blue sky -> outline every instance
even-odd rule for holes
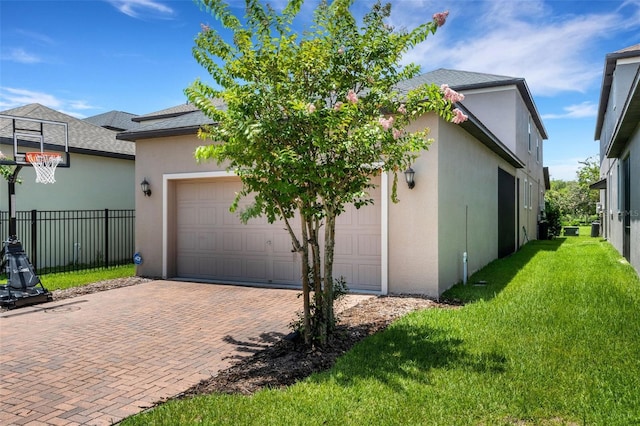
[[[186,102],[183,90],[198,77],[207,81],[207,75],[190,54],[201,23],[217,28],[216,20],[190,0],[86,0],[66,1],[0,0],[0,110],[37,102],[81,119],[115,109],[142,115]],[[424,73],[440,67],[526,78],[549,135],[544,147],[545,163],[554,179],[574,180],[578,162],[598,153],[598,144],[593,140],[605,55],[640,42],[640,0],[560,1],[526,0],[393,0],[391,25],[410,28],[429,20],[434,12],[449,10],[449,20],[435,35],[409,53],[406,60],[420,64]],[[353,11],[359,14],[368,9],[374,1],[356,0]],[[233,0],[229,2],[241,16],[244,0]],[[317,0],[307,0],[305,17],[309,17]],[[279,8],[286,0],[272,0],[271,4]]]

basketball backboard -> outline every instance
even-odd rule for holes
[[[27,152],[46,152],[59,153],[63,159],[56,167],[70,168],[68,124],[64,122],[46,120],[34,118],[0,114],[0,150],[5,158],[0,159],[0,164],[27,166],[33,166],[26,158]]]

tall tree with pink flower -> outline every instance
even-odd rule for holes
[[[234,15],[222,0],[199,0],[221,25],[220,31],[204,25],[193,50],[195,58],[211,75],[217,87],[196,80],[186,91],[188,99],[217,123],[200,131],[200,137],[209,143],[198,148],[195,154],[197,161],[213,160],[225,164],[241,178],[244,187],[231,208],[236,210],[241,199],[251,196],[252,204],[239,215],[244,220],[263,215],[271,222],[282,219],[292,239],[293,250],[300,255],[303,307],[301,330],[307,344],[324,345],[330,337],[335,324],[333,304],[342,280],[333,276],[336,219],[350,203],[360,208],[371,203],[372,177],[384,171],[393,174],[392,199],[396,202],[397,174],[407,168],[429,146],[428,129],[415,132],[404,131],[407,125],[425,113],[434,113],[448,121],[460,122],[467,118],[453,105],[462,98],[450,88],[425,85],[403,94],[397,90],[398,84],[417,75],[420,67],[413,65],[400,66],[402,55],[437,31],[445,22],[448,12],[434,14],[432,20],[410,30],[393,29],[385,21],[390,17],[391,5],[376,3],[359,23],[350,10],[355,0],[322,1],[315,11],[312,27],[301,34],[293,28],[294,20],[300,12],[303,0],[290,0],[281,13],[254,0],[246,0],[246,17],[242,19]],[[291,218],[300,217],[300,229],[294,229]],[[215,98],[224,100],[227,108],[219,109]],[[227,42],[223,36],[230,32],[232,42]]]

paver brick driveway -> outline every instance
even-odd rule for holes
[[[173,396],[230,365],[235,358],[247,356],[273,338],[289,333],[289,326],[300,306],[297,290],[267,289],[167,281],[154,281],[146,283],[0,313],[0,424],[105,425],[118,421],[164,398]]]

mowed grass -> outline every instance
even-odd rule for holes
[[[635,272],[608,243],[597,238],[581,236],[531,242],[511,257],[494,262],[470,278],[470,283],[486,280],[487,286],[456,286],[444,296],[472,301],[461,309],[433,309],[412,313],[394,323],[386,330],[363,341],[338,361],[330,371],[315,375],[285,390],[265,390],[251,396],[210,395],[166,403],[140,415],[125,419],[124,425],[516,425],[640,425],[640,280]]]
[[[82,286],[101,281],[119,278],[131,277],[135,275],[135,266],[133,264],[104,269],[95,269],[63,273],[55,273],[40,275],[39,277],[45,288],[50,291]]]

